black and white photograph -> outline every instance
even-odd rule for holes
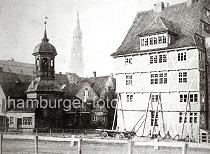
[[[170,154],[210,154],[210,0],[0,0],[0,154]]]

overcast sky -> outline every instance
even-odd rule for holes
[[[85,66],[85,74],[88,76],[92,76],[92,71],[97,71],[97,75],[108,75],[113,72],[113,58],[109,55],[112,53],[119,47],[128,31],[137,13],[137,12],[152,9],[156,0],[0,0],[0,46],[1,50],[0,59],[4,59],[7,60],[13,58],[17,61],[23,62],[34,63],[34,58],[32,55],[33,50],[36,45],[41,42],[43,35],[44,28],[43,24],[45,15],[49,18],[47,28],[48,37],[51,43],[56,47],[58,54],[56,58],[56,72],[68,72],[68,65],[72,40],[72,34],[75,23],[75,11],[77,7],[79,10],[81,27],[83,34],[83,42]],[[167,2],[171,5],[177,3],[184,2],[187,0],[163,0],[163,2]]]

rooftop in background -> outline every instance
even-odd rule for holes
[[[35,65],[33,64],[28,63],[18,62],[13,59],[9,60],[0,60],[0,69],[1,69],[0,71],[3,72],[7,72],[19,74],[24,75],[28,75],[33,76],[35,72]]]

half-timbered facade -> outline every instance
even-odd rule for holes
[[[206,54],[205,38],[209,36],[209,32],[204,28],[203,23],[208,27],[210,22],[210,18],[206,15],[204,11],[209,5],[207,1],[190,1],[170,6],[160,3],[155,4],[155,9],[138,13],[133,24],[121,46],[112,55],[115,59],[116,73],[116,89],[118,96],[118,114],[117,125],[120,130],[132,131],[136,131],[138,136],[149,136],[153,137],[158,136],[165,137],[198,139],[199,133],[208,129],[207,112],[208,103],[207,98],[207,78],[206,74],[207,70],[206,63],[207,63]]]

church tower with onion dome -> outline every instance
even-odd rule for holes
[[[73,40],[72,44],[71,53],[69,69],[70,73],[75,73],[80,76],[83,76],[84,74],[84,67],[83,54],[82,37],[82,32],[80,26],[79,14],[77,10],[77,16],[75,28],[73,34]]]

